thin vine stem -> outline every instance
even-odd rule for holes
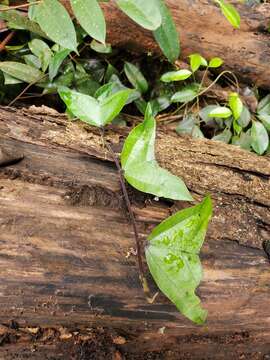
[[[101,134],[103,142],[109,153],[112,157],[117,169],[121,188],[129,215],[133,230],[136,246],[137,259],[139,272],[139,276],[142,287],[145,294],[148,302],[151,303],[153,302],[156,296],[152,297],[150,291],[147,280],[145,274],[143,262],[142,249],[140,240],[139,233],[135,217],[131,204],[127,189],[126,184],[124,177],[124,172],[121,167],[120,162],[118,157],[115,153],[110,144],[106,139],[104,135],[104,128],[101,128]]]
[[[26,3],[18,5],[12,6],[4,7],[0,9],[1,12],[6,11],[8,11],[16,9],[21,9],[30,7],[30,6],[39,4],[43,1],[40,0],[38,1],[37,1],[30,3]]]

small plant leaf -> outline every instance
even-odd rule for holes
[[[161,76],[161,81],[165,82],[182,81],[188,79],[192,74],[193,73],[189,70],[185,69],[180,69],[182,70],[175,71],[171,71],[166,73]]]
[[[130,82],[134,87],[137,90],[142,94],[148,91],[148,85],[147,81],[144,76],[139,69],[139,68],[131,63],[127,62],[125,62],[124,69],[124,71],[127,77]]]
[[[37,56],[41,63],[42,70],[44,73],[47,69],[49,65],[51,58],[53,55],[53,54],[51,50],[47,44],[43,41],[39,39],[34,39],[28,43],[29,48],[33,54]]]
[[[117,4],[122,11],[134,21],[144,28],[150,30],[155,30],[161,26],[162,20],[161,14],[158,6],[157,5],[156,0],[116,0]]]
[[[192,101],[197,96],[197,92],[193,89],[188,87],[177,92],[172,96],[171,101],[173,102],[177,102],[184,103]]]
[[[0,18],[8,22],[8,27],[12,29],[18,29],[27,30],[40,36],[43,37],[47,38],[47,35],[43,32],[38,24],[33,21],[29,20],[26,16],[21,15],[19,11],[13,10],[8,10],[10,11],[6,11],[0,12]]]
[[[230,141],[232,136],[232,132],[229,130],[231,129],[225,128],[220,134],[216,135],[212,138],[212,140],[219,141],[223,142],[228,144]]]
[[[1,70],[6,73],[17,79],[18,79],[27,83],[35,83],[39,81],[44,77],[44,73],[32,66],[25,64],[17,62],[10,61],[6,61],[4,62],[0,62],[0,70]]]
[[[69,55],[70,51],[69,49],[62,49],[55,53],[51,59],[50,58],[49,69],[49,79],[52,80],[53,80],[55,76],[56,76],[61,65],[67,56]]]
[[[242,112],[243,108],[243,104],[238,94],[234,92],[235,93],[230,93],[229,98],[229,105],[232,111],[234,119],[237,120],[240,116]]]
[[[260,114],[270,114],[270,94],[269,94],[262,99],[260,101],[258,104],[257,109],[257,113]]]
[[[149,104],[146,110],[144,122],[133,129],[127,138],[124,145],[121,156],[121,162],[125,178],[132,186],[141,191],[155,195],[159,197],[163,197],[178,200],[183,200],[192,201],[192,198],[183,181],[178,177],[173,175],[168,171],[159,166],[155,159],[154,147],[156,127],[156,122],[152,115]]]
[[[238,28],[240,27],[240,21],[241,21],[239,13],[233,5],[229,3],[227,3],[223,0],[216,0],[216,3],[218,3],[220,7],[223,14],[231,24],[233,27]]]
[[[197,71],[202,64],[202,66],[206,66],[208,65],[206,60],[199,54],[195,53],[197,54],[192,54],[189,56],[190,62],[190,66],[193,72]]]
[[[66,87],[59,87],[58,91],[61,98],[65,103],[69,111],[81,120],[94,126],[101,127],[109,123],[119,114],[126,102],[131,91],[132,90],[122,90],[115,93],[106,98],[99,101],[93,97],[77,92]]]
[[[162,15],[162,21],[161,25],[158,29],[154,31],[154,37],[164,54],[171,63],[173,63],[179,58],[180,54],[180,46],[179,35],[174,22],[172,18],[171,14],[167,6],[165,5],[164,0],[156,0]]]
[[[208,113],[208,117],[225,118],[227,118],[231,116],[232,114],[231,110],[229,108],[220,106],[218,106],[214,108],[216,109],[211,110],[209,114]]]
[[[68,13],[63,5],[56,0],[44,0],[36,6],[35,11],[35,19],[45,34],[52,40],[64,48],[69,49],[73,51],[77,51],[77,42],[75,29],[71,19]]]
[[[97,52],[100,53],[104,54],[108,54],[112,53],[112,48],[110,44],[107,44],[101,43],[95,40],[91,40],[93,41],[90,43],[91,50],[92,49]]]
[[[101,43],[105,44],[106,30],[106,25],[103,13],[97,0],[70,0],[71,4],[74,14],[82,27],[90,36]]]
[[[209,63],[209,68],[216,68],[220,67],[223,63],[223,60],[221,58],[217,57],[213,58],[212,58]]]
[[[251,120],[251,115],[249,109],[245,106],[243,104],[243,108],[240,116],[237,120],[237,121],[242,128],[244,128],[248,126]]]
[[[199,256],[200,249],[204,240],[208,224],[212,214],[212,205],[210,197],[206,197],[203,202],[193,207],[188,208],[178,212],[164,221],[155,228],[148,238],[149,243],[145,249],[146,259],[151,273],[160,290],[173,302],[181,313],[194,322],[198,324],[203,324],[207,316],[207,311],[203,309],[200,304],[200,300],[195,292],[202,278],[202,269]]]
[[[132,90],[127,89],[129,90],[121,90],[107,97],[103,100],[100,103],[100,114],[103,126],[109,123],[120,113],[122,109],[125,105],[129,97],[130,93],[132,93]]]
[[[253,149],[257,154],[262,155],[267,149],[269,145],[269,137],[267,131],[264,126],[263,124],[258,121],[253,121],[251,129],[251,133],[252,141],[251,145]]]

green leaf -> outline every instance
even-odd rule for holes
[[[197,95],[197,91],[189,87],[187,87],[177,92],[172,96],[171,101],[173,102],[177,102],[184,103],[192,101]]]
[[[110,81],[111,83],[112,81],[114,85],[113,88],[113,93],[122,90],[131,90],[133,91],[130,91],[130,94],[126,103],[126,105],[133,102],[141,97],[141,95],[137,90],[133,90],[125,86],[122,84],[118,76],[114,74],[114,75],[111,76]]]
[[[229,131],[231,130],[227,128],[225,129],[224,130],[224,131],[217,135],[212,138],[212,140],[219,141],[221,141],[225,143],[229,143],[231,139],[232,135],[231,131]]]
[[[181,81],[185,80],[191,76],[192,74],[193,73],[189,70],[185,69],[180,69],[182,70],[175,71],[171,71],[166,73],[161,76],[161,81],[166,82]]]
[[[127,77],[130,82],[134,87],[136,89],[142,94],[148,91],[148,85],[147,81],[137,66],[136,66],[132,64],[133,63],[125,62],[124,69],[124,71]]]
[[[97,0],[70,0],[71,4],[74,14],[82,27],[90,36],[101,43],[105,44],[106,32],[106,25],[103,13]]]
[[[149,244],[145,249],[146,259],[151,273],[160,290],[174,303],[179,311],[185,316],[197,324],[203,324],[207,316],[207,311],[203,309],[200,304],[200,300],[195,293],[196,288],[198,287],[202,278],[202,269],[199,256],[200,249],[204,240],[209,221],[212,215],[212,205],[210,197],[206,197],[203,202],[193,207],[188,208],[178,212],[164,221],[154,229],[148,238]]]
[[[258,114],[258,116],[257,116],[262,122],[265,128],[269,131],[270,131],[270,114],[265,114],[261,113],[263,114]]]
[[[68,109],[72,113],[82,121],[98,127],[101,127],[111,122],[120,112],[124,106],[127,100],[131,90],[122,90],[114,94],[107,97],[101,101],[96,100],[95,98],[75,91],[64,87],[59,87],[58,91],[61,98],[65,103]]]
[[[100,106],[101,118],[103,122],[103,126],[109,123],[119,114],[126,103],[132,90],[122,90],[120,91],[115,93],[111,95],[104,100],[100,102]]]
[[[69,55],[70,51],[69,49],[62,49],[55,53],[51,59],[49,65],[49,79],[52,80],[53,80],[55,76],[56,76],[61,65],[67,56]]]
[[[7,61],[3,62],[0,62],[0,70],[18,79],[28,83],[35,83],[39,81],[44,77],[44,73],[34,67],[33,67],[29,65],[17,62]]]
[[[161,14],[158,6],[157,5],[156,0],[116,0],[117,4],[122,11],[134,21],[144,28],[150,30],[155,30],[161,26],[162,20]]]
[[[155,159],[154,146],[155,141],[156,123],[149,105],[146,110],[144,122],[133,129],[127,138],[124,145],[121,156],[121,162],[125,177],[129,184],[141,191],[155,195],[159,197],[163,197],[176,200],[184,200],[191,201],[192,198],[183,181],[158,165]]]
[[[229,94],[229,105],[232,111],[234,119],[237,120],[240,116],[242,112],[243,108],[243,104],[238,94],[234,92]]]
[[[221,58],[217,57],[213,58],[212,58],[209,63],[209,68],[216,68],[220,67],[223,63],[223,60]]]
[[[184,116],[182,121],[180,121],[176,128],[176,132],[179,134],[191,134],[194,127],[196,123],[196,121],[195,117],[191,114],[190,115]]]
[[[35,19],[38,23],[41,28],[49,38],[64,48],[69,49],[73,51],[77,51],[77,42],[75,29],[71,19],[68,13],[63,5],[56,0],[44,0],[39,4],[38,4],[35,10]]]
[[[41,68],[41,63],[40,59],[36,56],[31,54],[26,54],[28,55],[24,55],[23,58],[26,64],[36,68],[39,69]]]
[[[91,49],[99,53],[105,54],[109,54],[112,53],[112,48],[110,44],[106,44],[100,43],[95,40],[92,40],[90,44]]]
[[[212,110],[216,109],[218,107],[215,105],[208,105],[206,106],[199,111],[199,115],[202,120],[207,123],[208,122],[213,120],[209,117],[209,113],[210,114]]]
[[[29,48],[33,54],[37,56],[39,59],[41,63],[42,70],[44,73],[47,69],[49,65],[51,58],[53,55],[53,54],[51,50],[47,44],[43,41],[39,39],[34,39],[28,43]]]
[[[257,113],[260,114],[270,114],[270,94],[269,94],[262,99],[260,101],[258,104],[257,109]]]
[[[251,145],[253,149],[257,154],[261,155],[267,150],[269,143],[269,137],[267,131],[263,125],[263,124],[257,121],[253,121],[251,129],[251,133],[252,141]]]
[[[243,128],[247,127],[249,124],[251,120],[251,115],[249,109],[247,107],[243,105],[243,108],[240,116],[237,121],[239,125]]]
[[[12,85],[22,83],[24,82],[20,80],[15,78],[10,75],[6,73],[3,73],[4,77],[4,84],[7,85]]]
[[[240,20],[241,22],[240,16],[238,12],[235,7],[231,4],[227,3],[223,0],[216,0],[216,3],[218,3],[220,7],[223,14],[231,24],[233,27],[238,28],[240,27]]]
[[[208,115],[209,117],[226,118],[227,118],[232,115],[232,113],[230,109],[226,107],[218,106],[216,108],[211,111],[210,112]]]
[[[199,54],[195,53],[197,54],[192,54],[189,56],[190,62],[190,66],[193,72],[197,71],[201,65],[206,66],[208,65],[206,60]]]
[[[179,35],[174,22],[172,18],[171,14],[167,6],[165,5],[164,0],[156,0],[157,5],[158,4],[160,12],[162,15],[162,22],[160,27],[156,30],[155,30],[153,34],[155,39],[159,45],[163,53],[172,64],[179,58],[180,54],[180,46]]]
[[[10,11],[6,11],[0,12],[0,18],[8,22],[8,28],[27,30],[40,36],[43,37],[47,38],[46,34],[43,32],[38,24],[30,20],[25,16],[21,15],[18,11],[14,10],[8,10]]]

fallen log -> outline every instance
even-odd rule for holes
[[[28,359],[64,359],[63,351],[75,352],[75,359],[82,359],[82,342],[93,352],[93,327],[102,327],[103,331],[98,338],[103,349],[106,343],[115,358],[124,356],[128,359],[152,358],[193,359],[226,359],[227,350],[235,358],[252,358],[270,353],[269,330],[269,261],[262,249],[262,242],[270,238],[270,162],[268,157],[259,157],[235,147],[212,141],[183,138],[159,128],[156,152],[160,164],[183,178],[195,198],[199,200],[207,193],[211,194],[215,206],[214,215],[202,253],[204,279],[198,292],[209,313],[207,324],[201,327],[196,326],[179,314],[173,305],[160,294],[153,305],[147,303],[139,283],[136,259],[133,255],[134,239],[123,202],[116,170],[96,130],[81,123],[69,122],[63,115],[34,108],[23,110],[2,107],[0,113],[0,147],[9,157],[10,163],[4,162],[0,168],[0,322],[0,355],[7,360],[25,354]],[[129,189],[141,236],[145,238],[153,226],[171,213],[188,204],[159,201]],[[105,136],[116,152],[120,151],[127,130],[110,127]],[[155,286],[151,281],[151,289],[155,292]]]

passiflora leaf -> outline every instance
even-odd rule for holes
[[[223,60],[221,58],[217,57],[213,58],[212,58],[209,63],[209,68],[216,68],[220,67],[223,63]]]
[[[68,13],[63,5],[56,0],[44,0],[36,6],[35,11],[35,19],[45,34],[52,40],[64,48],[69,49],[73,51],[77,51],[77,42],[75,29],[71,19]]]
[[[44,73],[47,69],[49,65],[49,63],[53,54],[49,46],[43,41],[39,39],[34,39],[28,43],[29,48],[33,54],[37,56],[41,63],[42,70]]]
[[[226,143],[229,143],[231,139],[232,135],[232,131],[231,133],[230,129],[227,128],[223,130],[220,134],[216,135],[212,138],[212,140],[219,141]]]
[[[30,20],[25,16],[21,15],[18,11],[14,10],[10,10],[8,11],[4,11],[0,12],[0,18],[6,21],[7,21],[8,25],[9,28],[27,30],[40,36],[43,37],[47,38],[46,34],[43,32],[38,24]]]
[[[130,93],[130,90],[122,90],[115,93],[106,98],[99,101],[93,97],[78,92],[70,89],[66,87],[59,87],[58,91],[61,98],[65,103],[69,111],[81,120],[94,126],[101,127],[111,122],[120,112],[126,103]]]
[[[100,109],[98,101],[94,98],[90,96],[86,95],[70,89],[66,87],[59,87],[58,92],[61,98],[64,102],[71,113],[82,121],[98,127],[102,126],[102,123],[100,115]]]
[[[96,40],[101,42],[101,43],[105,44],[106,30],[106,25],[103,13],[97,0],[70,0],[74,14],[82,27],[90,36]]]
[[[171,99],[172,102],[178,102],[183,103],[191,101],[197,96],[197,92],[193,89],[189,87],[186,87],[179,91],[174,94]]]
[[[200,66],[206,66],[208,65],[206,60],[199,54],[195,53],[197,54],[192,54],[189,56],[190,62],[190,66],[193,72],[194,72],[199,69]]]
[[[251,115],[249,109],[245,106],[243,104],[243,108],[239,118],[238,117],[237,121],[242,128],[244,128],[249,125],[249,124],[251,120]]]
[[[242,112],[243,108],[243,104],[238,94],[234,92],[229,94],[229,105],[232,111],[234,119],[237,120],[240,116]]]
[[[102,121],[103,125],[105,125],[109,123],[119,114],[126,103],[132,90],[121,90],[111,95],[100,102],[100,114]]]
[[[269,137],[267,131],[264,126],[263,124],[258,121],[253,121],[251,129],[251,133],[252,141],[251,145],[253,149],[257,154],[262,155],[267,149],[269,145]]]
[[[232,113],[230,109],[226,107],[218,106],[209,112],[208,117],[225,118],[227,118],[232,115]]]
[[[181,313],[194,322],[198,324],[203,324],[207,316],[207,311],[203,309],[200,304],[200,299],[196,296],[195,291],[199,284],[202,278],[202,269],[199,257],[199,252],[204,240],[208,224],[212,214],[212,205],[210,197],[206,197],[203,202],[195,206],[178,212],[164,221],[154,229],[148,238],[149,244],[145,249],[146,259],[151,273],[160,290],[173,302]]]
[[[239,13],[233,5],[229,3],[227,3],[223,0],[216,0],[216,3],[218,3],[220,7],[223,14],[231,24],[233,27],[238,28],[240,27],[240,21],[241,21]]]
[[[156,0],[116,0],[117,4],[122,11],[133,20],[144,28],[151,30],[155,30],[161,26],[162,20],[161,14],[158,6],[157,5]]]
[[[161,76],[161,81],[166,82],[181,81],[185,80],[191,76],[192,74],[192,72],[186,69],[180,69],[182,70],[175,71],[171,71],[166,73]]]
[[[134,87],[136,89],[141,93],[145,93],[148,89],[148,85],[147,81],[144,76],[139,69],[139,68],[131,63],[127,62],[125,62],[124,69],[124,71],[127,77],[130,82]]]
[[[171,14],[167,6],[165,5],[164,0],[156,0],[157,5],[158,4],[160,12],[162,15],[162,22],[160,27],[153,33],[156,40],[164,54],[171,63],[173,63],[179,58],[180,54],[180,46],[179,35],[174,22],[172,18]]]
[[[32,66],[25,64],[17,62],[10,61],[6,61],[4,62],[0,62],[0,70],[1,70],[6,73],[15,78],[23,81],[29,83],[34,83],[39,81],[44,77],[44,73]]]
[[[92,40],[90,47],[95,51],[99,53],[105,54],[109,54],[112,53],[112,48],[110,44],[107,44],[101,43],[95,40]]]
[[[178,200],[185,200],[189,201],[193,200],[183,181],[166,170],[161,168],[155,160],[154,146],[155,140],[156,122],[152,115],[151,107],[148,105],[145,116],[144,122],[133,129],[127,138],[124,145],[121,156],[121,162],[125,178],[132,186],[141,191],[155,195],[159,197],[163,197]]]
[[[69,49],[62,49],[55,53],[51,59],[50,58],[49,69],[49,79],[52,80],[56,76],[61,65],[67,56],[69,55],[70,51]]]

